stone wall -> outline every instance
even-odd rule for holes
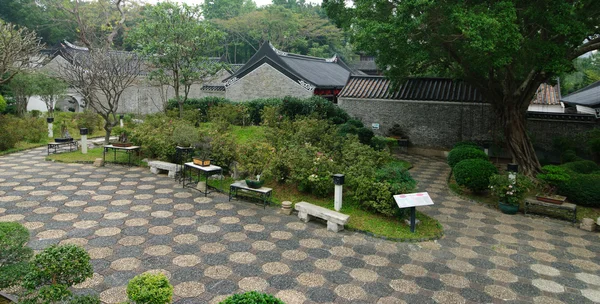
[[[371,127],[373,123],[379,123],[379,130],[372,130],[378,135],[386,135],[387,131],[395,124],[399,124],[408,135],[411,145],[419,147],[449,149],[457,142],[467,140],[476,141],[497,139],[502,137],[502,131],[495,125],[490,105],[482,104],[451,102],[410,101],[372,99],[338,98],[338,105],[352,116],[360,119],[367,127]],[[528,119],[528,128],[533,143],[537,150],[552,151],[552,140],[559,136],[567,137],[577,135],[595,128],[600,128],[600,120],[580,115],[567,115],[562,117],[553,113],[546,115],[537,115]],[[507,154],[500,151],[499,154]]]
[[[379,124],[379,130],[372,130],[378,135],[386,135],[387,131],[395,124],[399,124],[409,138],[411,145],[433,148],[448,148],[458,141],[471,140],[476,141],[490,139],[492,135],[491,109],[489,105],[483,104],[448,102],[406,101],[393,100],[344,98],[338,98],[338,106],[347,111],[350,116],[359,118],[368,128],[374,124]]]
[[[233,101],[245,101],[260,98],[282,97],[286,96],[305,97],[309,97],[313,95],[313,90],[307,90],[300,85],[271,66],[265,63],[259,67],[227,87],[225,97]]]

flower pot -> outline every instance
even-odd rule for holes
[[[249,188],[257,189],[261,188],[264,184],[264,180],[259,180],[261,181],[246,179],[246,183]]]
[[[210,159],[205,159],[195,157],[193,158],[193,162],[195,165],[204,166],[210,166],[211,162]]]
[[[115,147],[131,147],[133,144],[129,142],[121,143],[123,142],[117,142],[112,144]]]
[[[539,201],[556,204],[561,204],[565,202],[566,201],[566,197],[565,196],[555,195],[547,195],[549,196],[543,195],[536,195],[536,199]]]
[[[73,140],[73,138],[56,138],[53,140],[57,143],[68,142],[72,142]]]
[[[516,205],[507,204],[499,201],[498,206],[502,213],[509,214],[516,214],[518,211],[520,206]]]

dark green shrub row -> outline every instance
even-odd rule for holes
[[[489,161],[482,159],[465,159],[456,164],[453,169],[454,177],[458,185],[463,186],[474,192],[481,192],[488,189],[489,184],[489,180],[491,176],[498,173],[497,168]]]
[[[558,193],[567,197],[568,200],[578,205],[593,207],[600,207],[600,174],[573,174],[569,180],[559,185]]]
[[[252,291],[241,294],[235,294],[227,298],[219,304],[284,304],[284,302],[270,294],[260,293],[256,291]]]
[[[569,162],[562,165],[561,164],[562,167],[575,173],[582,174],[588,174],[600,171],[600,166],[594,162],[589,160],[578,160],[580,161]]]
[[[470,146],[461,146],[450,151],[447,158],[448,165],[453,169],[460,161],[468,159],[476,159],[489,160],[489,157],[481,149]]]
[[[16,143],[20,141],[35,143],[41,142],[45,138],[47,138],[47,129],[45,119],[29,117],[18,118],[11,115],[0,115],[0,151],[8,150],[15,147]]]
[[[462,141],[455,144],[454,143],[453,149],[455,149],[461,147],[469,147],[478,148],[479,150],[479,146],[477,143],[470,141]]]

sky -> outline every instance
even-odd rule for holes
[[[178,2],[186,3],[192,5],[202,4],[205,1],[201,0],[175,0]],[[262,6],[267,5],[272,3],[272,1],[270,0],[254,0],[254,1],[257,5],[258,6]],[[307,0],[307,2],[309,2],[319,4],[321,3],[321,0]],[[148,0],[145,2],[154,3],[159,2],[159,0]]]

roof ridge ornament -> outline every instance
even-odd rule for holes
[[[83,47],[77,46],[71,43],[66,40],[64,40],[64,42],[68,47],[76,50],[85,51],[89,51],[89,49],[85,47]]]
[[[335,63],[338,61],[338,57],[336,53],[333,57],[326,59],[325,60],[326,62]]]
[[[298,83],[305,89],[309,91],[314,91],[315,87],[308,83],[303,80],[299,79],[301,80],[298,80]]]
[[[281,51],[275,48],[269,40],[269,45],[271,48],[277,55],[282,56],[288,56],[288,53],[286,52]]]

